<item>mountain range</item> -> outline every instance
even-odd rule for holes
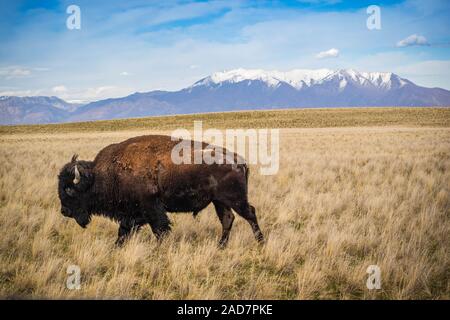
[[[86,121],[178,114],[182,114],[242,110],[290,108],[339,107],[374,106],[450,106],[450,91],[439,88],[427,88],[419,86],[408,80],[390,72],[361,72],[351,69],[342,69],[338,70],[320,69],[315,70],[297,69],[286,72],[258,70],[237,69],[229,71],[217,72],[179,91],[153,91],[142,93],[138,92],[125,97],[101,100],[82,105],[69,103],[59,98],[42,96],[28,97],[4,96],[0,97],[0,124],[33,124]]]

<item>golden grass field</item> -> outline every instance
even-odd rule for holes
[[[51,298],[210,299],[450,299],[450,109],[395,108],[361,109],[306,110],[235,113],[126,120],[108,122],[42,126],[0,127],[0,298]],[[236,218],[228,247],[221,251],[216,246],[222,228],[211,205],[195,219],[189,214],[170,214],[174,231],[159,244],[147,226],[121,248],[114,247],[118,225],[104,218],[95,217],[87,229],[82,229],[72,220],[61,216],[57,190],[57,173],[75,152],[83,159],[92,159],[101,148],[133,136],[171,130],[179,126],[191,129],[196,119],[205,121],[209,127],[280,127],[280,169],[277,175],[261,176],[255,166],[251,167],[249,199],[256,208],[261,228],[267,239],[266,245],[258,246],[248,224],[240,217]],[[70,264],[81,267],[81,290],[66,289],[67,268]],[[369,290],[366,286],[368,265],[378,265],[381,271],[381,290]]]

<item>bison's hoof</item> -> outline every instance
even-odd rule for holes
[[[260,245],[264,245],[265,244],[265,240],[263,235],[261,234],[259,234],[256,238],[256,239]]]
[[[218,248],[218,249],[222,250],[226,248],[227,246],[227,241],[219,241],[217,246]]]
[[[121,238],[117,239],[115,242],[115,246],[119,248],[124,246],[125,242],[125,239]]]

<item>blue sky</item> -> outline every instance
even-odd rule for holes
[[[3,14],[0,25],[0,95],[55,95],[70,101],[89,101],[158,89],[173,90],[183,88],[214,72],[236,68],[251,68],[287,70],[298,68],[352,68],[362,71],[387,71],[394,72],[420,85],[450,89],[450,0],[419,1],[415,0],[397,1],[349,1],[327,0],[271,1],[144,1],[140,0],[120,1],[88,1],[82,0],[60,1],[19,1],[0,0]],[[81,12],[81,30],[70,30],[66,27],[67,7],[72,4],[79,5]],[[367,7],[372,4],[379,5],[381,12],[381,30],[370,30],[366,27]]]

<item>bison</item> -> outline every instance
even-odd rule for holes
[[[171,229],[171,224],[166,212],[193,212],[194,216],[212,202],[222,226],[222,235],[219,242],[219,247],[224,247],[227,243],[234,219],[232,209],[249,223],[257,240],[263,243],[263,235],[258,224],[254,206],[250,205],[247,198],[249,169],[245,163],[217,163],[207,164],[203,161],[199,164],[191,164],[187,163],[175,164],[171,158],[172,149],[181,141],[194,145],[194,141],[186,140],[175,140],[168,136],[158,135],[146,135],[132,138],[117,144],[111,144],[100,151],[93,161],[78,160],[78,156],[74,155],[69,163],[65,164],[58,175],[58,192],[61,205],[61,212],[64,216],[72,218],[84,229],[91,220],[92,215],[101,215],[112,219],[120,224],[116,244],[121,245],[133,231],[137,231],[148,223],[158,240]],[[200,141],[201,148],[191,148],[192,153],[205,151],[208,145]],[[239,156],[235,153],[231,153],[236,160]]]

